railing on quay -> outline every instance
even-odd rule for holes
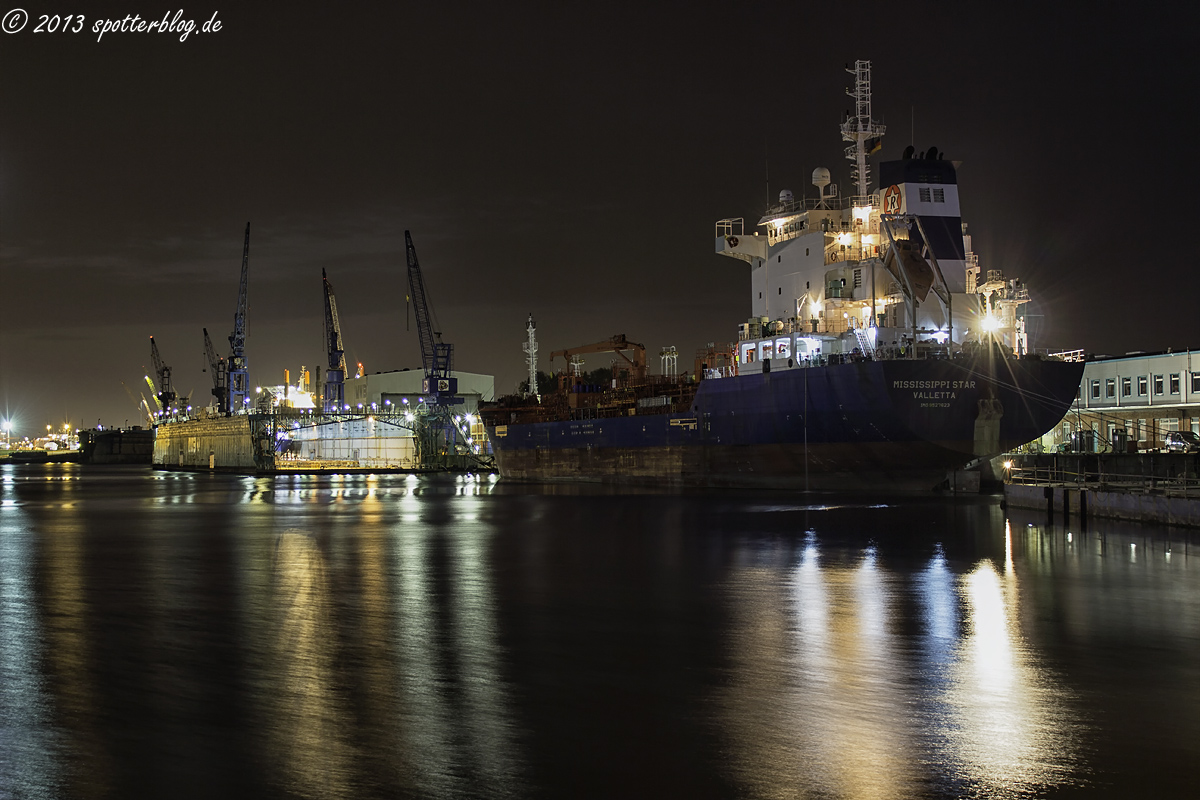
[[[1169,497],[1200,498],[1200,476],[1195,469],[1190,470],[1185,462],[1182,474],[1146,475],[1129,474],[1110,470],[1106,473],[1104,459],[1096,459],[1095,469],[1082,468],[1077,461],[1073,470],[1066,460],[1056,456],[1047,464],[1020,465],[1011,460],[1005,462],[1013,465],[1005,467],[1005,481],[1012,484],[1061,487],[1109,492],[1155,494]],[[1078,457],[1090,454],[1074,454]]]

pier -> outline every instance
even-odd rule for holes
[[[1123,519],[1149,523],[1200,528],[1200,454],[1134,454],[1106,453],[1102,454],[1031,454],[1012,456],[1006,462],[1005,503],[1017,507],[1045,509],[1048,519],[1084,525],[1090,517]]]

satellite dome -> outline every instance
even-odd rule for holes
[[[789,189],[783,189],[779,195],[779,200],[780,204],[784,204],[791,203],[794,199],[793,192]]]
[[[819,188],[823,188],[827,186],[831,183],[831,178],[829,169],[822,167],[817,167],[812,174],[812,184]]]

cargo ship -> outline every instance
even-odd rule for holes
[[[929,490],[970,461],[986,459],[1038,438],[1062,419],[1079,389],[1083,360],[1031,351],[1024,321],[1030,294],[1021,281],[981,267],[960,216],[957,167],[935,147],[879,163],[879,186],[872,189],[869,156],[880,149],[885,129],[871,114],[870,61],[857,61],[852,69],[854,108],[839,125],[851,169],[852,193],[842,195],[825,167],[813,171],[813,195],[799,198],[786,189],[753,227],[742,218],[724,218],[715,224],[715,252],[748,264],[752,315],[737,327],[737,341],[699,349],[691,371],[678,375],[676,354],[663,353],[664,375],[647,375],[644,347],[623,337],[554,354],[615,353],[613,378],[601,386],[586,382],[576,359],[557,378],[557,390],[538,396],[531,368],[530,394],[508,397],[481,411],[502,479],[835,490],[856,489]],[[531,334],[530,359],[537,353]]]

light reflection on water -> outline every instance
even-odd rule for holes
[[[967,575],[953,575],[940,542],[925,567],[906,577],[881,567],[875,546],[869,546],[854,560],[822,562],[816,536],[810,532],[791,572],[791,603],[771,570],[745,570],[735,577],[741,613],[730,635],[735,679],[723,702],[739,779],[754,786],[755,794],[771,797],[804,796],[902,797],[944,792],[948,796],[1017,797],[1067,782],[1080,757],[1076,731],[1085,723],[1068,709],[1070,694],[1059,676],[1038,666],[1020,634],[1020,593],[1013,563],[1011,535],[1005,535],[1005,573],[998,572],[990,559],[981,559]],[[922,631],[900,635],[897,605],[916,602]]]
[[[120,471],[45,473],[4,468],[0,496],[0,797],[110,796],[219,795],[233,787],[263,797],[460,797],[503,796],[1020,797],[1120,785],[1106,761],[1139,771],[1138,784],[1173,786],[1187,775],[1162,771],[1168,755],[1197,754],[1196,636],[1200,605],[1188,574],[1191,537],[1112,527],[1070,532],[1023,519],[1010,525],[995,505],[805,502],[754,495],[633,495],[498,485],[488,478],[429,479],[412,476],[292,476],[261,478]],[[1146,670],[1163,661],[1170,702],[1152,694]],[[1117,648],[1130,661],[1111,670],[1101,654]]]

